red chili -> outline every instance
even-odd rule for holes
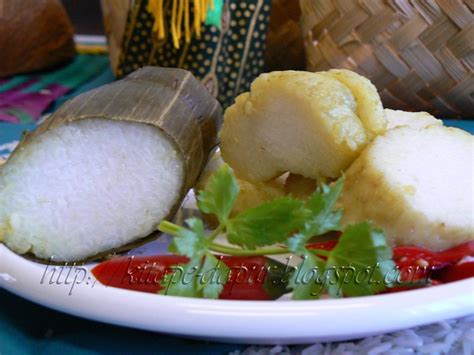
[[[287,292],[284,265],[262,256],[250,257],[218,256],[230,269],[229,277],[219,298],[224,299],[251,300],[268,300],[275,299]],[[166,274],[174,273],[178,265],[182,265],[190,261],[187,257],[171,255],[161,255],[157,256],[142,256],[118,257],[103,262],[96,266],[92,271],[97,280],[103,284],[109,286],[151,293],[156,293],[163,289],[161,282]]]
[[[452,269],[451,273],[459,272],[459,279],[466,278],[456,268],[450,268],[463,258],[467,256],[474,256],[474,240],[449,249],[437,252],[434,252],[428,249],[414,246],[407,246],[395,247],[393,250],[393,258],[401,273],[401,281],[415,281],[430,277],[435,280],[439,280],[442,282],[450,282],[446,280],[454,280],[454,276],[444,279],[440,279],[438,270],[443,270],[447,267]]]
[[[446,263],[440,263],[440,261],[436,259],[436,254],[428,249],[412,246],[393,247],[393,259],[397,266],[400,273],[400,281],[407,282],[412,282],[427,278],[431,274],[433,269],[439,267],[446,265]]]
[[[401,273],[401,281],[405,282],[427,280],[429,285],[435,285],[459,280],[474,276],[474,261],[459,262],[466,257],[474,257],[474,240],[453,248],[438,252],[434,252],[428,249],[414,246],[401,246],[393,249],[393,258]],[[268,300],[275,299],[288,292],[287,283],[289,271],[284,265],[263,256],[249,257],[217,256],[231,269],[229,277],[219,298],[224,299],[253,300]],[[165,275],[175,271],[176,266],[187,263],[189,259],[182,256],[166,255],[146,257],[142,256],[114,258],[99,264],[92,271],[95,277],[104,285],[151,293],[156,293],[163,288],[160,283]],[[308,249],[332,250],[337,244],[337,240],[306,244]],[[413,287],[401,286],[389,289],[385,292],[396,292],[412,289]]]
[[[446,262],[451,264],[456,262],[467,256],[474,256],[474,241],[470,241],[465,243],[464,243],[455,247],[442,251],[438,252],[437,255],[438,260]]]
[[[464,262],[462,261],[456,264],[448,266],[442,269],[435,273],[433,277],[445,283],[452,282],[468,278],[470,277],[474,277],[474,261],[468,261]]]
[[[156,293],[162,288],[160,283],[166,272],[172,272],[173,268],[178,265],[187,263],[189,259],[183,256],[166,255],[148,257],[142,256],[116,257],[105,261],[93,268],[92,272],[96,279],[104,285],[143,292]]]

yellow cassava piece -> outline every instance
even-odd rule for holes
[[[474,233],[474,192],[472,187],[474,160],[474,137],[465,131],[436,124],[432,124],[423,128],[406,126],[396,127],[377,137],[362,153],[347,170],[343,192],[339,202],[344,211],[343,224],[357,223],[363,220],[370,220],[385,231],[388,241],[392,246],[403,245],[417,245],[434,250],[443,250],[473,239]]]
[[[249,92],[238,96],[235,103],[226,110],[223,128],[220,133],[222,158],[235,170],[237,175],[247,180],[254,182],[271,180],[285,172],[289,172],[320,181],[326,178],[337,178],[359,154],[365,145],[370,142],[373,131],[381,132],[385,125],[384,115],[378,116],[379,104],[363,106],[371,120],[361,118],[357,98],[360,94],[354,94],[350,87],[326,72],[316,73],[293,71],[283,71],[263,74],[254,81]],[[371,128],[376,125],[376,129]]]
[[[443,122],[426,112],[409,112],[398,110],[384,109],[387,120],[387,130],[395,128],[401,126],[408,126],[415,129],[421,129],[430,125],[443,125]]]
[[[357,103],[357,113],[366,130],[369,139],[371,140],[376,136],[385,132],[387,124],[384,111],[380,97],[375,86],[366,78],[352,71],[344,69],[332,69],[326,73],[346,85],[351,90]]]

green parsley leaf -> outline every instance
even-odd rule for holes
[[[229,267],[224,263],[216,258],[213,254],[206,252],[204,258],[200,256],[193,257],[187,264],[175,266],[170,274],[169,272],[160,283],[164,287],[160,292],[161,294],[186,297],[205,298],[217,299],[222,291],[228,279],[230,271]]]
[[[160,284],[165,288],[159,293],[170,295],[188,297],[194,297],[217,298],[222,291],[228,277],[229,272],[229,268],[208,251],[208,240],[206,236],[203,221],[197,218],[190,218],[185,221],[188,228],[181,228],[172,242],[169,249],[178,254],[187,256],[191,259],[187,264],[174,267],[173,272],[166,275]]]
[[[230,269],[225,263],[218,259],[212,254],[208,252],[206,255],[205,260],[201,268],[199,273],[199,277],[197,286],[199,290],[202,290],[203,296],[205,298],[217,299],[222,291],[229,277]]]
[[[325,286],[325,269],[326,263],[320,258],[307,251],[303,254],[303,260],[292,274],[289,280],[288,287],[293,289],[292,298],[296,300],[313,299],[318,299],[320,295],[324,290]]]
[[[217,216],[221,224],[226,223],[239,192],[239,186],[235,177],[230,167],[226,164],[225,164],[215,172],[207,185],[205,190],[199,192],[197,199],[197,203],[200,210],[205,213],[212,214]]]
[[[290,232],[294,231],[302,227],[308,215],[308,210],[304,209],[304,202],[288,197],[282,197],[247,210],[241,213],[234,218],[229,220],[227,224],[227,237],[229,242],[249,249],[254,249],[259,246],[271,245],[286,241]]]
[[[305,234],[310,237],[323,234],[330,231],[340,230],[340,222],[342,215],[342,210],[334,210],[337,201],[342,191],[344,182],[344,178],[341,178],[331,187],[323,183],[310,198],[307,203],[306,207],[313,213],[305,227]]]
[[[310,237],[311,236],[308,236],[303,233],[298,233],[293,236],[293,237],[289,238],[287,242],[288,248],[290,251],[296,254],[301,255],[305,254],[306,250],[305,245]]]
[[[198,256],[191,259],[187,264],[175,266],[172,272],[166,274],[160,283],[163,288],[159,293],[161,294],[175,296],[190,297],[195,297],[199,298],[202,297],[202,293],[198,288],[196,275],[199,271],[202,261],[202,256]]]
[[[341,193],[344,182],[344,178],[340,178],[332,187],[324,184],[315,191],[307,202],[306,208],[311,212],[301,232],[288,239],[287,244],[290,251],[294,253],[302,255],[306,252],[305,244],[314,236],[320,235],[330,231],[340,230],[340,222],[342,215],[342,210],[334,211],[335,205]]]
[[[258,247],[286,243],[288,248],[259,249],[245,254],[260,255],[271,253],[289,252],[303,256],[303,260],[295,271],[291,272],[285,267],[283,271],[279,269],[272,273],[270,279],[266,281],[264,287],[283,293],[292,288],[294,299],[318,299],[320,294],[327,291],[334,297],[371,295],[379,292],[392,285],[394,277],[388,278],[395,269],[391,249],[386,243],[384,232],[367,222],[361,223],[347,227],[333,251],[309,250],[305,246],[312,237],[336,230],[341,230],[340,223],[343,210],[335,210],[336,203],[341,193],[344,179],[340,179],[330,187],[324,184],[305,202],[289,197],[282,197],[245,211],[233,218],[228,218],[239,192],[239,187],[231,169],[225,165],[216,172],[205,190],[198,194],[198,206],[203,212],[215,214],[219,218],[220,226],[210,234],[206,236],[203,220],[192,218],[186,220],[186,227],[181,227],[169,222],[160,223],[159,229],[174,236],[170,249],[174,253],[190,257],[189,263],[177,266],[175,272],[167,275],[162,282],[164,288],[160,293],[180,296],[195,297],[218,298],[228,280],[230,269],[208,250],[226,250],[233,255],[243,255],[241,250],[220,245],[213,241],[216,235],[222,231],[227,232],[227,241],[244,249],[254,249]]]
[[[363,222],[355,225],[348,226],[340,238],[338,243],[329,256],[327,262],[327,267],[335,269],[335,280],[329,283],[328,288],[329,292],[333,297],[350,296],[358,296],[371,295],[379,292],[390,286],[389,280],[385,280],[387,275],[394,271],[395,265],[392,259],[392,250],[386,243],[384,232],[367,222]]]
[[[192,258],[196,256],[202,256],[207,250],[208,246],[208,242],[205,235],[204,225],[201,219],[193,217],[188,219],[185,221],[188,227],[189,228],[183,228],[178,231],[177,237],[173,238],[172,242],[169,249],[174,252],[188,257]]]

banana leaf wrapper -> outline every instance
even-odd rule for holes
[[[219,103],[191,73],[185,70],[172,68],[145,67],[132,73],[123,79],[80,95],[68,101],[33,132],[25,134],[17,148],[13,151],[12,156],[44,132],[59,126],[79,120],[94,118],[144,123],[152,125],[163,131],[174,146],[184,165],[184,178],[179,197],[170,211],[170,217],[176,212],[190,188],[193,186],[207,162],[210,153],[218,144],[218,132],[222,123],[222,109]],[[156,237],[158,233],[153,234],[116,249],[89,258],[83,262],[97,259],[138,246]],[[44,262],[31,255],[24,255],[28,258]]]

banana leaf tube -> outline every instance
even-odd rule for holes
[[[185,70],[145,67],[116,82],[83,94],[65,103],[34,132],[26,135],[9,159],[0,169],[0,240],[15,252],[48,261],[63,262],[90,260],[114,250],[123,250],[153,234],[159,221],[173,215],[205,166],[210,152],[217,144],[217,135],[222,119],[222,108],[194,76]]]

